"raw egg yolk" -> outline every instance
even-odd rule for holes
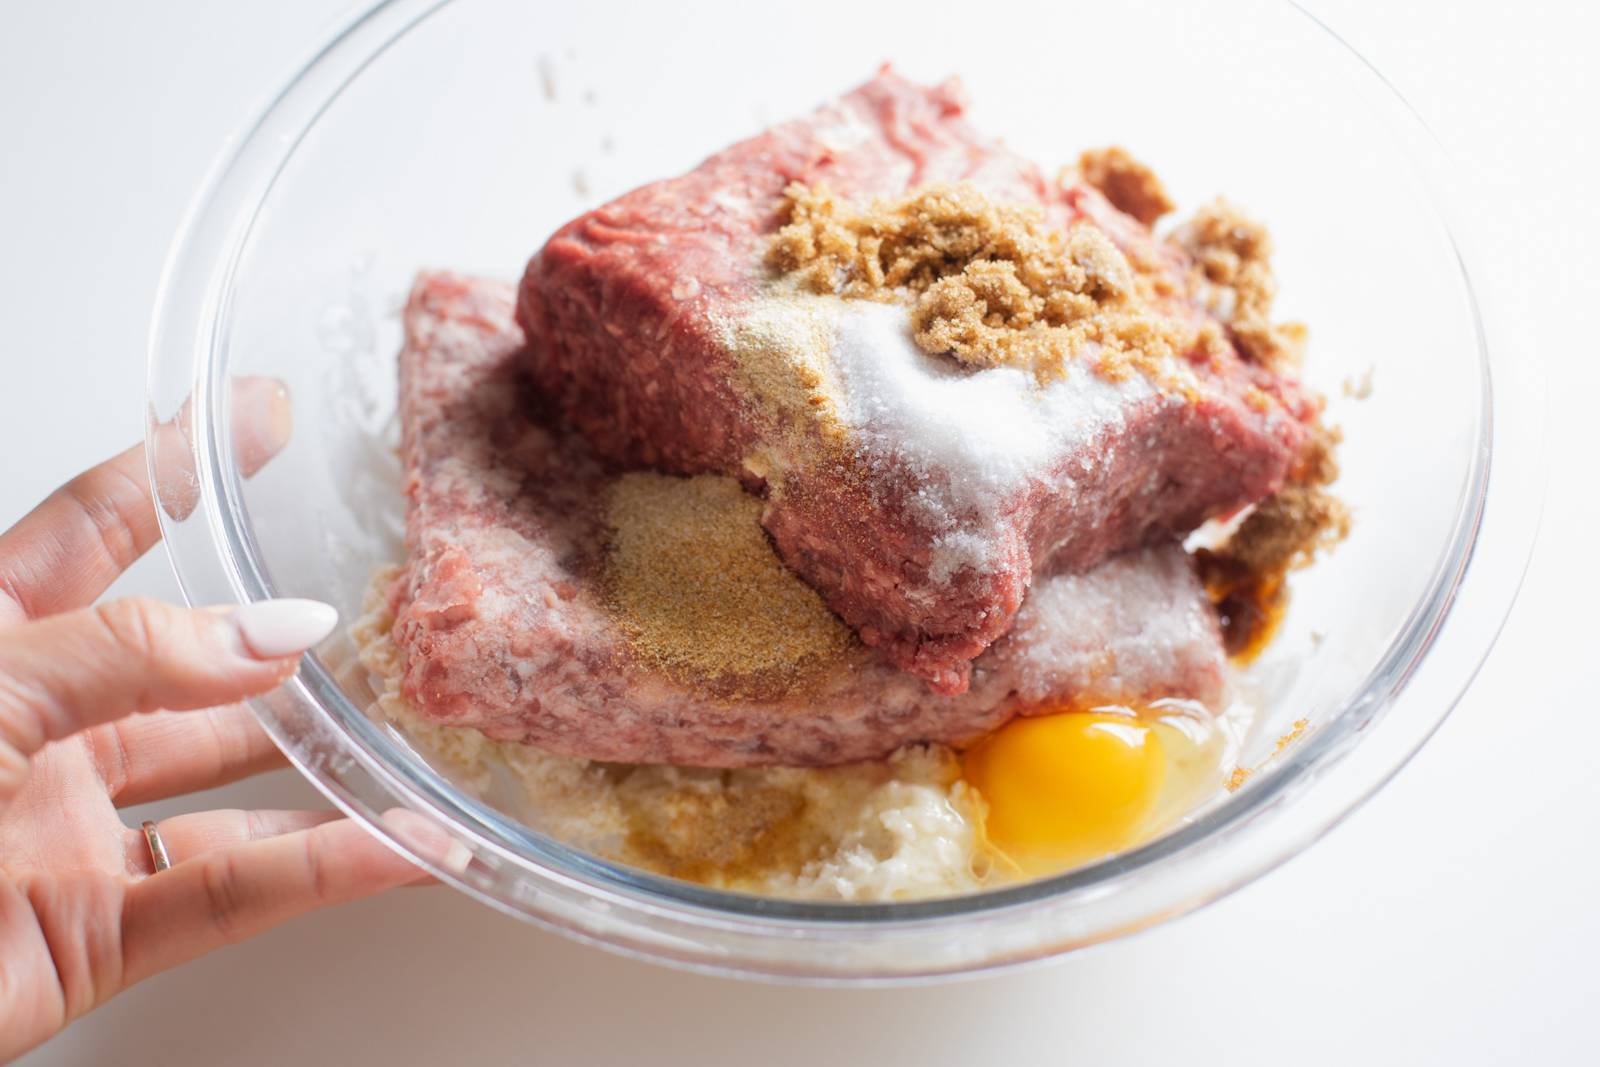
[[[1129,715],[1094,712],[1068,712],[1014,720],[963,754],[963,775],[982,797],[987,807],[986,832],[991,844],[1030,874],[1048,873],[1128,846],[1156,805],[1165,778],[1166,761],[1160,736],[1151,725]]]

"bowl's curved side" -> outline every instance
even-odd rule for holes
[[[1058,877],[967,898],[884,905],[801,904],[720,892],[631,871],[593,859],[512,822],[430,774],[405,766],[382,731],[355,708],[325,666],[312,656],[292,682],[254,704],[269,733],[300,770],[343,810],[438,877],[500,910],[614,949],[702,970],[823,981],[876,981],[961,973],[1015,964],[1106,940],[1192,910],[1268,871],[1323,834],[1393,775],[1442,722],[1487,654],[1516,595],[1536,534],[1543,495],[1542,381],[1535,363],[1499,361],[1480,316],[1477,354],[1483,378],[1479,433],[1446,551],[1419,602],[1361,691],[1329,723],[1235,796],[1147,846]],[[148,448],[169,555],[189,602],[212,603],[270,597],[272,585],[259,563],[227,450],[229,413],[220,388],[229,367],[228,331],[236,270],[257,213],[295,147],[339,93],[393,44],[443,5],[439,0],[388,0],[353,20],[313,55],[218,161],[172,245],[151,332]],[[1344,49],[1347,63],[1448,218],[1449,167],[1420,120],[1369,65],[1329,32],[1328,47]],[[466,849],[470,862],[445,866],[412,824],[384,819],[397,806],[421,814]],[[156,433],[160,414],[188,409],[190,434]],[[1475,316],[1481,313],[1465,258],[1458,250],[1455,265]]]

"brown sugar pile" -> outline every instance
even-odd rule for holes
[[[1132,216],[1148,228],[1176,206],[1153,171],[1117,145],[1105,148],[1083,152],[1078,159],[1078,171],[1085,182],[1097,189],[1118,209]]]
[[[1265,227],[1246,216],[1221,198],[1200,210],[1173,235],[1192,258],[1200,275],[1224,297],[1226,306],[1214,309],[1226,323],[1243,357],[1272,369],[1297,365],[1305,343],[1306,329],[1299,323],[1273,323],[1270,313],[1278,286],[1271,265],[1272,242]]]
[[[1339,477],[1333,451],[1338,439],[1336,433],[1321,427],[1313,434],[1287,484],[1253,510],[1227,541],[1225,553],[1253,573],[1279,572],[1309,564],[1318,550],[1330,547],[1348,535],[1351,522],[1348,507],[1325,488]]]
[[[1286,608],[1287,588],[1285,581],[1288,570],[1309,565],[1318,551],[1327,550],[1346,537],[1352,524],[1349,508],[1326,488],[1338,478],[1339,469],[1333,453],[1340,437],[1336,431],[1318,425],[1285,484],[1277,493],[1258,504],[1219,548],[1196,552],[1196,563],[1221,619],[1225,644],[1231,655],[1249,660],[1269,642]]]
[[[730,478],[708,475],[685,479],[650,473],[629,473],[618,479],[609,494],[607,516],[612,532],[607,548],[605,586],[610,605],[633,650],[650,664],[674,674],[704,680],[748,678],[780,679],[833,658],[850,644],[851,633],[827,608],[817,593],[781,564],[759,523],[761,504]]]
[[[1094,347],[1098,372],[1117,379],[1136,369],[1159,381],[1165,361],[1196,344],[1198,329],[1155,312],[1150,296],[1151,280],[1133,268],[1123,253],[1097,228],[1083,223],[1062,231],[1049,225],[1036,207],[995,203],[972,185],[963,184],[927,186],[897,200],[876,202],[862,211],[838,203],[825,187],[793,185],[786,191],[790,216],[770,245],[769,263],[811,291],[864,299],[895,300],[911,296],[914,339],[924,351],[980,367],[1006,365],[1030,368],[1041,381],[1061,376],[1073,359]]]

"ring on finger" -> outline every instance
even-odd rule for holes
[[[141,826],[151,857],[154,868],[154,873],[158,873],[171,867],[171,860],[165,844],[155,823],[150,820],[145,820]]]

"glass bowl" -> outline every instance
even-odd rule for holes
[[[1467,260],[1446,221],[1450,171],[1418,119],[1362,59],[1308,15],[1286,4],[1234,0],[1165,5],[985,5],[980,15],[924,2],[869,5],[820,0],[780,22],[762,5],[530,5],[510,0],[390,0],[355,18],[312,56],[224,153],[196,199],[169,259],[151,337],[149,441],[168,549],[188,600],[206,604],[295,595],[327,599],[353,620],[373,566],[398,559],[401,509],[392,431],[399,306],[417,269],[443,267],[512,279],[557,223],[638,183],[687,169],[716,148],[865,80],[884,59],[923,82],[959,72],[971,89],[976,122],[1047,165],[1069,162],[1082,147],[1121,142],[1158,169],[1186,212],[1221,191],[1273,227],[1284,314],[1312,325],[1308,377],[1332,398],[1331,417],[1346,430],[1340,491],[1356,511],[1355,533],[1327,560],[1296,576],[1292,608],[1276,644],[1248,675],[1266,720],[1240,762],[1261,769],[1152,842],[1059,876],[958,898],[887,904],[799,903],[712,890],[601,861],[536,832],[464,793],[362,710],[366,698],[333,670],[348,648],[334,639],[256,708],[272,737],[337,806],[454,886],[505,912],[616,949],[703,970],[829,981],[879,981],[979,971],[1068,951],[1184,913],[1237,887],[1307,846],[1392,775],[1441,722],[1486,655],[1517,590],[1537,526],[1543,475],[1538,368],[1495,355]],[[297,425],[286,450],[248,481],[230,449],[231,377],[263,374],[288,383]],[[459,843],[465,863],[439,863],[438,831]],[[1304,736],[1275,754],[1273,739],[1304,718]],[[188,433],[156,432],[181,411]]]

